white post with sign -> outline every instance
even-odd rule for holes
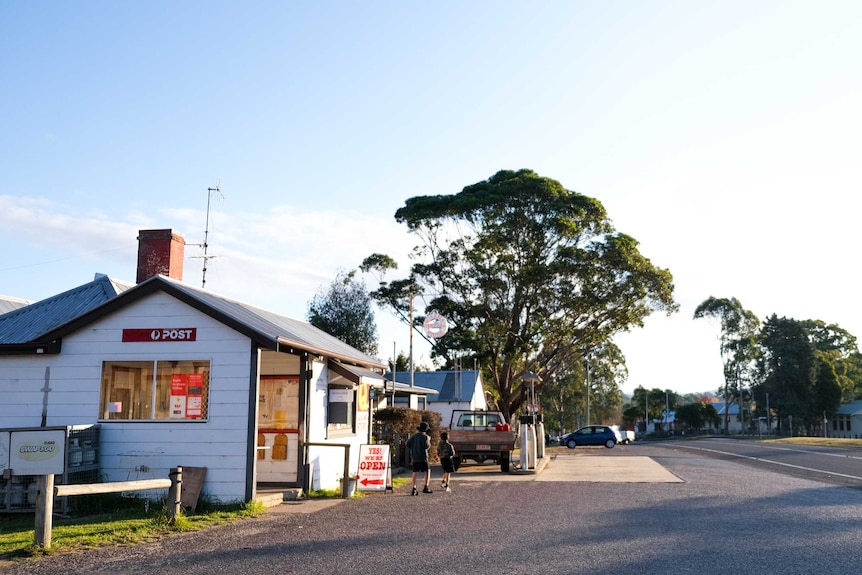
[[[384,491],[391,486],[391,470],[389,448],[389,444],[360,444],[359,467],[357,478],[357,490],[362,491]]]

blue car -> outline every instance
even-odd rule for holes
[[[603,445],[607,448],[613,448],[616,444],[620,442],[620,437],[615,430],[608,426],[600,425],[589,425],[561,437],[560,445],[565,445],[572,450],[578,446],[599,446]]]

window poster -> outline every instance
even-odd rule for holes
[[[188,380],[188,376],[184,374],[175,374],[171,375],[170,418],[185,419]]]
[[[203,397],[203,374],[175,374],[171,375],[170,417],[177,419],[194,419],[202,417]]]
[[[186,417],[193,419],[202,418],[204,375],[196,373],[194,374],[188,374],[187,398],[186,403]]]
[[[361,384],[358,386],[357,403],[357,410],[360,412],[364,412],[368,411],[369,407],[369,394],[370,386],[367,384]]]

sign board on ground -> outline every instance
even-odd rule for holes
[[[365,444],[360,445],[359,468],[356,487],[360,491],[385,491],[391,484],[391,468],[388,444]]]

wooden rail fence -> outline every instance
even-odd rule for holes
[[[40,476],[37,480],[34,544],[46,549],[50,548],[54,500],[54,497],[83,495],[159,489],[168,488],[167,511],[171,520],[181,513],[182,477],[182,467],[171,468],[168,478],[118,482],[84,484],[54,485],[54,475]]]

